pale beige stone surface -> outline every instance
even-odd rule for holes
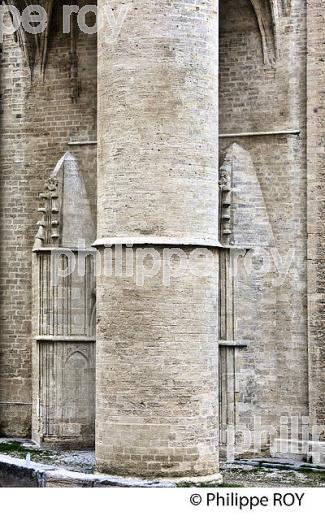
[[[164,287],[158,274],[140,288],[120,277],[98,279],[98,384],[97,450],[99,467],[109,467],[117,473],[205,473],[217,470],[218,399],[222,433],[227,426],[252,430],[256,416],[271,432],[263,438],[261,451],[268,452],[272,439],[279,437],[280,416],[297,417],[298,424],[309,415],[313,424],[324,425],[324,102],[324,1],[220,0],[220,38],[213,0],[162,1],[137,0],[132,2],[119,36],[112,43],[111,34],[101,33],[97,54],[97,37],[76,31],[73,37],[62,34],[62,0],[54,5],[45,57],[34,55],[33,44],[28,51],[29,58],[37,57],[33,73],[24,52],[12,36],[5,36],[1,54],[1,63],[0,320],[0,434],[11,436],[29,436],[38,429],[38,394],[34,392],[43,373],[42,391],[58,442],[63,431],[74,431],[75,442],[81,439],[78,429],[87,424],[87,443],[94,433],[94,339],[87,328],[96,293],[89,280],[72,278],[60,291],[73,298],[56,299],[32,282],[32,249],[38,229],[38,197],[59,159],[68,151],[76,157],[85,186],[85,207],[98,224],[95,239],[110,241],[137,238],[137,246],[160,251],[159,241],[187,252],[191,245],[218,245],[218,240],[235,248],[215,254],[216,271],[203,280],[188,273]],[[35,349],[56,318],[59,326],[51,331],[55,343],[44,356],[42,369]],[[229,167],[231,195],[218,190],[218,157],[222,175],[225,162]],[[80,345],[80,335],[89,338],[91,364],[85,368]],[[55,403],[69,395],[63,419]],[[34,329],[40,318],[50,326],[45,330]],[[64,372],[66,363],[73,352],[75,362]],[[99,157],[97,190],[96,171],[96,139]],[[115,10],[125,2],[112,0]],[[218,338],[224,342],[218,355]],[[80,0],[79,6],[96,1]],[[100,103],[97,112],[97,83]]]

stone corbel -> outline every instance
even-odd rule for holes
[[[264,61],[265,66],[273,68],[274,67],[279,56],[279,28],[280,18],[291,16],[292,0],[251,0],[251,3],[255,12],[261,37]]]
[[[265,66],[274,68],[277,57],[276,32],[277,31],[276,22],[273,15],[274,13],[274,0],[251,0],[251,3],[255,12],[261,37],[264,62]]]

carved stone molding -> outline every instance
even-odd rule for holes
[[[290,16],[292,0],[250,0],[256,15],[262,42],[264,61],[265,65],[273,67],[277,59],[278,49],[277,39],[279,18]],[[43,33],[35,35],[26,33],[21,26],[17,33],[17,39],[24,52],[30,66],[32,72],[38,71],[42,78],[45,72],[48,50],[48,43],[51,30],[51,24],[54,5],[54,0],[39,0],[38,4],[42,6],[47,11],[48,17],[48,22],[46,30]],[[71,39],[70,64],[72,85],[71,88],[71,95],[73,103],[77,100],[79,95],[78,72],[78,68],[76,48],[76,28],[72,22]],[[17,7],[21,13],[25,7],[29,5],[34,5],[34,0],[3,0],[7,5],[11,5]]]
[[[19,44],[23,50],[27,61],[31,70],[32,75],[39,75],[43,78],[47,60],[49,35],[51,30],[51,25],[54,2],[54,0],[38,0],[38,5],[42,6],[47,11],[47,27],[41,34],[31,34],[25,31],[21,24],[16,33],[16,37]],[[6,5],[16,7],[21,14],[25,8],[30,5],[35,5],[34,0],[3,0]]]
[[[42,217],[37,226],[39,226],[34,246],[34,250],[45,247],[78,247],[82,244],[88,247],[93,243],[95,236],[95,227],[91,213],[90,204],[82,175],[80,174],[78,164],[75,157],[67,151],[58,162],[50,177],[45,184],[45,190],[39,196],[41,201],[41,205],[38,210],[41,213]]]
[[[290,16],[291,12],[291,0],[250,0],[256,16],[261,37],[262,43],[264,62],[265,66],[274,67],[278,56],[279,46],[278,42],[279,24],[280,18]]]

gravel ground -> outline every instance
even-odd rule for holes
[[[95,451],[71,451],[69,452],[62,453],[56,456],[55,463],[56,465],[64,467],[67,469],[81,471],[87,473],[92,473],[95,468]]]
[[[224,480],[224,487],[273,487],[325,487],[325,470],[321,472],[315,472],[308,469],[289,470],[258,467],[236,464],[226,465],[222,468],[222,473]]]

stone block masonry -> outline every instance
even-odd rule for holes
[[[127,241],[150,248],[153,243],[180,247],[206,241],[218,245],[218,21],[217,2],[210,0],[197,3],[142,0],[132,6],[132,16],[127,17],[116,44],[107,43],[104,29],[100,31],[98,45],[98,224],[96,244],[101,254],[106,241]],[[176,477],[212,475],[218,472],[218,335],[217,316],[218,258],[215,252],[215,268],[205,280],[198,279],[188,271],[165,287],[161,274],[151,278],[149,285],[139,286],[123,278],[99,276],[97,280],[97,317],[96,457],[98,470],[117,474]],[[109,6],[105,0],[101,7]]]
[[[292,432],[303,424],[318,425],[324,439],[324,196],[324,0],[230,0],[212,1],[99,0],[98,6],[114,14],[119,30],[113,39],[111,26],[101,28],[98,44],[96,34],[85,34],[78,27],[76,15],[71,16],[71,33],[62,34],[64,0],[39,0],[49,13],[48,32],[35,38],[5,35],[1,54],[0,329],[0,435],[30,437],[33,414],[33,432],[41,435],[40,416],[59,444],[73,433],[73,442],[93,444],[95,405],[95,367],[97,382],[96,452],[99,470],[145,478],[202,475],[218,472],[219,421],[225,450],[227,428],[253,430],[257,419],[265,432],[261,447],[248,447],[247,452],[268,453],[274,440],[283,438],[279,425],[284,417]],[[166,248],[191,256],[190,267],[196,268],[204,248],[208,247],[216,269],[205,276],[193,276],[193,269],[182,273],[176,267],[166,283],[161,271],[142,281],[102,273],[97,276],[97,304],[95,280],[64,279],[64,298],[55,299],[43,284],[32,282],[32,252],[35,236],[41,242],[44,223],[38,223],[39,194],[61,157],[72,152],[84,183],[84,204],[76,197],[68,204],[62,233],[75,239],[59,243],[75,247],[82,215],[91,213],[93,239],[100,264],[108,247],[133,245],[133,252],[140,252],[147,273],[152,267],[151,253],[161,259]],[[55,316],[71,328],[46,331],[37,328],[40,323],[54,323]],[[45,350],[35,356],[37,342],[44,342]],[[96,0],[77,0],[79,8]],[[40,264],[39,282],[47,273]],[[95,18],[89,14],[87,21],[91,27]],[[96,155],[98,141],[98,184]],[[21,8],[20,0],[10,2]]]

